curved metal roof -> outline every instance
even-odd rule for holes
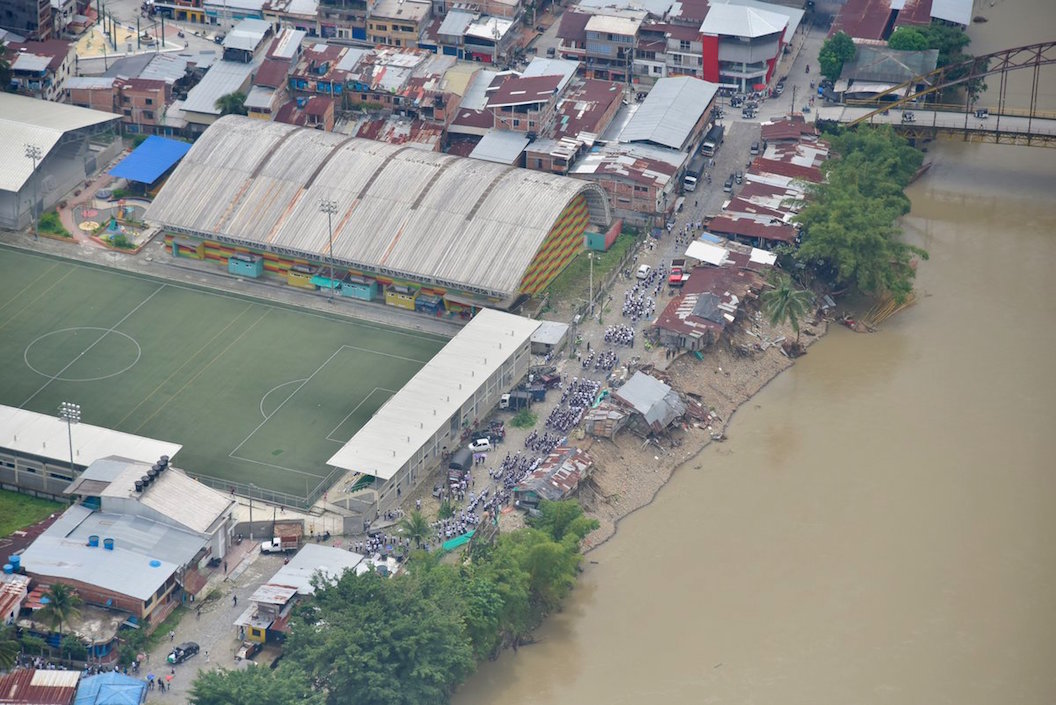
[[[563,209],[579,193],[587,195],[593,215],[608,221],[610,208],[599,186],[575,179],[321,131],[228,115],[212,125],[184,158],[148,210],[147,219],[178,231],[270,248],[274,251],[325,260],[329,255],[327,216],[318,207],[323,199],[338,203],[333,220],[333,257],[338,263],[504,298],[515,294],[525,271]]]

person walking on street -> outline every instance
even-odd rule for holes
[[[233,603],[233,607],[237,607],[238,600],[237,595],[232,594]]]

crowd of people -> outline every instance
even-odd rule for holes
[[[596,353],[593,351],[589,353],[587,357],[581,360],[583,369],[588,370],[592,369],[595,371],[611,371],[619,362],[619,357],[614,350],[606,350]]]
[[[585,411],[592,406],[601,388],[601,383],[596,380],[574,377],[570,383],[563,389],[561,401],[552,411],[545,422],[546,428],[555,430],[560,433],[565,434],[579,423]]]
[[[561,439],[555,434],[544,432],[541,437],[537,431],[533,429],[526,437],[524,442],[525,448],[545,456],[549,454],[559,443]]]
[[[621,316],[631,319],[632,323],[631,330],[639,320],[648,320],[654,312],[656,305],[655,298],[648,294],[647,290],[650,284],[644,282],[640,284],[636,284],[625,293]]]
[[[635,329],[631,326],[620,324],[611,325],[605,330],[603,338],[606,343],[630,347],[634,347],[635,337]],[[649,305],[644,305],[643,310],[652,307]],[[654,305],[650,298],[649,304]]]

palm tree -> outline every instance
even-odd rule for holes
[[[0,633],[0,671],[5,671],[13,667],[17,661],[17,657],[20,651],[20,645],[15,637],[13,628],[5,628]]]
[[[222,96],[215,101],[214,106],[221,111],[221,116],[230,114],[243,115],[247,115],[247,110],[244,104],[247,96],[239,90]]]
[[[429,523],[419,510],[414,510],[400,521],[400,526],[403,530],[407,538],[413,540],[416,546],[420,548],[431,532]]]
[[[771,281],[773,288],[763,293],[761,297],[764,312],[772,326],[788,322],[796,334],[796,344],[798,348],[800,332],[799,321],[807,315],[813,300],[812,294],[804,290],[796,290],[789,276],[782,274],[774,277]]]
[[[77,618],[80,614],[79,608],[82,603],[81,599],[70,586],[60,583],[56,583],[51,586],[45,596],[47,603],[39,612],[39,619],[53,628],[56,628],[61,637],[63,624]]]

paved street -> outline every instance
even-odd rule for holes
[[[217,589],[223,594],[220,598],[202,603],[201,615],[197,618],[193,605],[185,612],[172,641],[167,638],[152,652],[140,671],[142,676],[152,673],[159,677],[173,675],[171,690],[163,693],[156,690],[148,692],[148,702],[186,703],[190,686],[200,671],[218,667],[233,669],[251,667],[245,662],[236,662],[233,657],[241,642],[233,622],[248,605],[248,598],[259,586],[267,582],[283,564],[283,556],[262,555],[255,549],[249,550],[241,566],[231,566],[230,578],[213,582],[202,592],[207,593]],[[192,640],[200,645],[200,653],[181,664],[170,667],[165,660],[173,645]],[[262,654],[257,657],[259,666],[266,667],[270,664],[261,658]],[[238,606],[233,606],[232,595],[238,595]]]

